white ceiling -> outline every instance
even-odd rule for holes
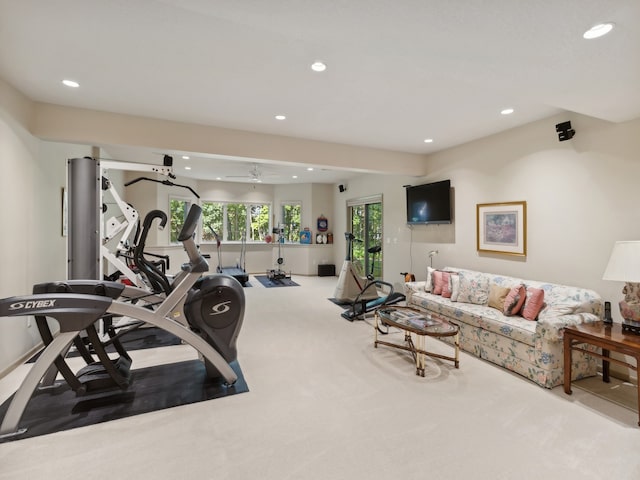
[[[399,151],[427,154],[569,110],[616,123],[640,117],[640,0],[535,0],[237,0],[0,0],[0,76],[32,99],[50,103],[236,129]],[[257,161],[267,183],[267,175],[289,179],[293,172],[264,158],[240,165],[240,173],[228,169],[238,161],[228,156],[218,163],[207,157],[208,177],[247,174]],[[601,39],[583,40],[582,33],[594,24],[611,21],[617,28]],[[113,148],[112,152],[124,160],[153,161],[154,153]],[[310,64],[319,59],[329,66],[323,74],[311,71]],[[64,77],[78,81],[81,87],[73,90],[60,85]],[[499,115],[507,106],[516,109],[512,116]],[[273,119],[278,113],[288,116],[283,122]]]

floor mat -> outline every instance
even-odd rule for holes
[[[126,351],[129,351],[177,345],[181,344],[180,338],[158,327],[143,327],[131,331],[122,336],[120,340]],[[34,363],[42,352],[38,352],[25,363]],[[76,357],[80,354],[73,348],[67,355],[67,357]],[[115,349],[111,346],[107,346],[106,351],[109,353],[115,353]]]
[[[285,278],[277,280],[271,280],[266,276],[260,276],[256,275],[255,277],[263,286],[268,288],[277,287],[300,286],[296,282],[290,279]]]
[[[331,302],[339,306],[346,308],[351,306],[353,302],[351,301],[341,301],[335,298],[328,298]]]
[[[22,439],[109,421],[159,410],[228,396],[249,391],[238,362],[234,362],[230,364],[239,379],[230,387],[225,386],[222,380],[207,380],[204,365],[199,359],[171,364],[159,365],[133,371],[133,382],[127,391],[115,391],[78,397],[63,381],[54,391],[48,390],[35,393],[29,402],[20,422],[19,428],[28,428],[24,434],[5,439],[0,442]],[[0,418],[3,418],[13,396],[0,406]]]

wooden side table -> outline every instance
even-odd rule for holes
[[[637,372],[640,364],[640,335],[631,333],[623,332],[621,325],[616,323],[609,325],[599,322],[592,324],[583,324],[566,327],[564,331],[564,390],[566,394],[571,394],[571,365],[572,351],[579,351],[602,359],[603,381],[608,383],[610,362],[629,367]],[[633,365],[628,362],[609,357],[612,351],[635,358],[637,364]],[[585,343],[599,347],[602,353],[589,351],[581,345]],[[636,385],[638,393],[638,404],[640,408],[640,386]],[[640,424],[640,412],[638,426]]]

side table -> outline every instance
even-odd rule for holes
[[[579,351],[598,358],[602,359],[603,381],[609,383],[609,368],[611,362],[631,368],[637,372],[640,364],[640,335],[624,332],[620,324],[615,323],[610,325],[599,322],[592,324],[584,324],[569,326],[564,329],[564,390],[566,394],[572,394],[571,385],[572,351]],[[609,356],[611,351],[635,358],[636,365]],[[602,353],[589,351],[580,345],[586,343],[600,348]],[[640,407],[640,387],[636,385],[638,393],[638,404]],[[640,424],[640,412],[638,426]]]

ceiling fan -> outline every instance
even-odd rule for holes
[[[245,178],[257,182],[261,182],[263,178],[263,174],[258,167],[258,164],[253,164],[252,168],[249,170],[248,175],[228,175],[224,178]]]

